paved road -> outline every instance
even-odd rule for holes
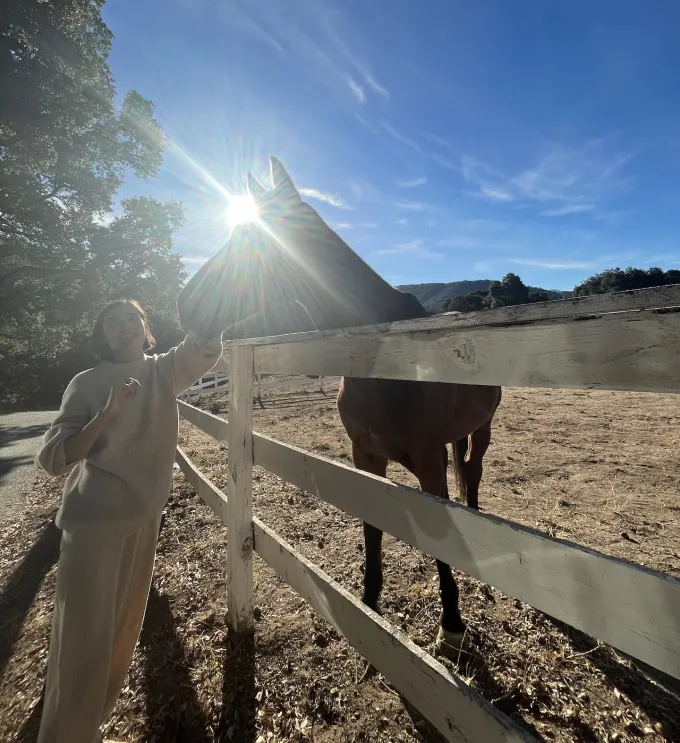
[[[23,494],[31,485],[36,473],[33,461],[34,456],[38,449],[41,437],[56,414],[56,411],[35,411],[0,415],[0,519],[13,511],[21,509],[23,502]]]

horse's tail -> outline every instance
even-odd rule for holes
[[[465,503],[467,500],[467,484],[464,465],[470,460],[472,449],[472,433],[467,436],[457,441],[452,445],[453,453],[453,459],[460,500]]]

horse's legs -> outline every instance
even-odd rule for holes
[[[463,638],[466,628],[461,616],[459,608],[459,590],[449,565],[437,559],[436,563],[439,576],[440,597],[442,608],[439,634],[437,640],[437,647],[443,654],[457,657],[463,645]],[[447,454],[445,446],[444,451],[431,456],[414,468],[414,473],[418,479],[423,491],[449,499],[446,475],[447,467]]]
[[[363,603],[377,612],[379,597],[383,583],[381,546],[383,532],[379,529],[364,522],[365,560]],[[365,453],[354,442],[352,446],[353,460],[356,468],[382,477],[386,475],[388,461],[378,456]]]
[[[459,478],[467,506],[479,511],[478,497],[480,484],[483,472],[483,458],[489,446],[491,438],[491,420],[472,434],[472,446],[469,461],[464,461],[468,450],[469,443],[467,437],[454,443],[454,455],[459,472]]]

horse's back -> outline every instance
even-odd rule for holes
[[[367,437],[385,442],[393,442],[398,449],[412,449],[419,446],[436,446],[457,441],[487,424],[491,421],[501,399],[501,387],[422,382],[406,380],[342,378],[338,396],[338,411],[349,436],[355,443]]]

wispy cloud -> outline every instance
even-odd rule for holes
[[[301,195],[326,203],[336,208],[352,211],[354,208],[341,198],[333,194],[325,192],[312,188],[300,188],[299,191]]]
[[[396,207],[405,210],[410,211],[414,211],[418,212],[425,211],[431,208],[429,205],[419,201],[415,201],[404,199],[397,199],[393,202]]]
[[[282,54],[287,54],[291,60],[296,61],[305,73],[316,77],[327,86],[338,89],[342,86],[346,91],[348,84],[354,99],[361,104],[365,102],[368,90],[384,99],[389,99],[389,91],[377,78],[365,56],[357,48],[359,44],[357,29],[343,27],[343,17],[339,10],[324,3],[308,3],[303,0],[291,0],[285,3],[262,3],[257,0],[233,0],[225,7],[224,18],[230,23]],[[346,39],[352,38],[351,46]]]
[[[518,265],[547,269],[560,270],[569,270],[594,268],[597,264],[593,262],[577,261],[556,261],[528,259],[514,259],[510,261]]]
[[[181,259],[183,263],[191,265],[201,265],[205,263],[210,258],[203,256],[182,256]]]
[[[487,186],[480,186],[480,194],[489,200],[494,201],[513,201],[513,196],[509,192],[501,189]]]
[[[348,78],[348,84],[352,92],[360,104],[364,104],[366,100],[365,90],[350,76]]]
[[[622,172],[630,156],[613,148],[607,139],[593,139],[575,147],[555,142],[545,146],[536,164],[510,175],[505,174],[500,170],[471,156],[464,155],[460,162],[460,172],[464,180],[476,188],[473,195],[492,201],[515,201],[519,207],[534,203],[544,205],[542,215],[552,217],[596,212],[601,203],[622,193],[631,187],[631,179]]]
[[[379,84],[371,74],[364,70],[364,79],[367,85],[368,85],[377,93],[387,99],[389,99],[389,91],[383,86]]]
[[[450,141],[443,137],[429,133],[424,133],[423,137],[433,143],[447,149],[452,150],[454,149],[453,145]]]
[[[367,223],[362,223],[361,227],[368,229],[377,229],[379,225],[377,223],[369,222]]]
[[[461,173],[461,167],[459,163],[453,160],[449,157],[443,156],[438,153],[429,153],[428,156],[430,159],[442,167],[453,171],[457,173]]]
[[[408,225],[408,219],[406,218],[401,218],[397,220],[397,223],[402,226],[404,226]]]
[[[383,119],[380,122],[380,126],[391,136],[397,141],[411,148],[418,153],[422,155],[422,148],[418,142],[406,136],[399,131],[387,121]]]
[[[427,179],[424,177],[417,177],[411,179],[397,180],[397,186],[401,188],[413,188],[421,186],[427,184]]]
[[[443,257],[444,253],[433,251],[426,247],[422,239],[414,239],[410,241],[396,244],[388,248],[376,251],[378,255],[388,256],[389,255],[403,255],[416,256],[426,258],[438,258]]]
[[[342,222],[332,225],[336,229],[352,229],[354,228],[354,224],[347,222]]]
[[[542,214],[549,217],[583,213],[592,211],[596,208],[594,204],[578,204],[567,204],[561,207],[543,211]]]

